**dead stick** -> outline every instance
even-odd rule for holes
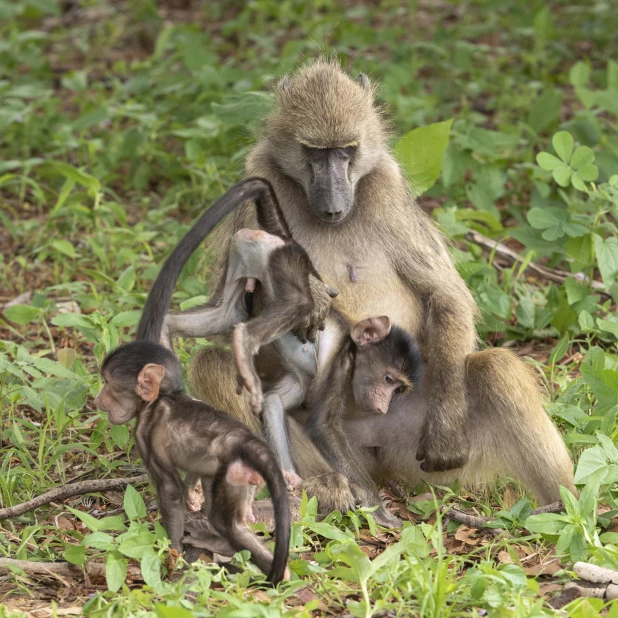
[[[499,255],[510,260],[511,262],[522,263],[525,261],[523,257],[515,251],[503,244],[489,238],[475,231],[471,230],[465,235],[466,239]],[[580,279],[573,273],[545,267],[529,262],[526,267],[526,271],[530,271],[542,278],[559,284],[564,283],[567,277],[571,276]],[[591,284],[592,289],[610,298],[609,293],[605,290],[605,286],[600,282],[593,280]]]
[[[448,518],[464,524],[472,528],[483,528],[487,523],[496,519],[495,517],[487,517],[472,515],[452,507],[444,512],[444,516]],[[529,515],[537,515],[543,513],[560,513],[564,508],[563,502],[559,501],[531,510]]]
[[[88,493],[123,489],[130,484],[141,484],[147,482],[148,478],[147,474],[126,478],[115,478],[86,481],[56,487],[32,499],[18,505],[13,506],[0,509],[0,520],[6,519],[18,516],[29,511],[54,501],[60,501],[71,497]]]
[[[29,574],[44,575],[51,575],[55,576],[68,577],[80,572],[80,568],[65,562],[35,562],[6,558],[0,558],[0,569],[18,568]],[[105,565],[100,563],[91,562],[86,565],[86,572],[91,576],[101,576],[105,574]]]

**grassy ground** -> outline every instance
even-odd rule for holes
[[[96,366],[106,351],[129,337],[159,264],[201,210],[242,175],[242,160],[271,104],[266,86],[319,51],[339,56],[352,69],[380,81],[380,97],[389,107],[395,136],[423,127],[397,146],[404,165],[423,192],[421,204],[453,239],[453,256],[482,308],[479,331],[483,343],[510,346],[534,363],[551,396],[548,411],[560,426],[576,462],[580,501],[566,498],[567,514],[528,517],[531,505],[517,487],[506,482],[474,492],[436,488],[434,498],[426,486],[405,500],[392,498],[392,508],[406,521],[403,531],[377,531],[369,513],[332,514],[326,521],[315,522],[315,503],[303,501],[301,521],[293,526],[292,580],[275,591],[247,584],[263,580],[250,564],[245,571],[201,563],[185,571],[168,572],[165,543],[148,486],[75,498],[1,522],[0,556],[42,562],[105,563],[107,576],[38,576],[14,570],[0,575],[0,615],[220,616],[552,616],[550,603],[570,578],[574,560],[588,560],[618,568],[617,451],[614,442],[618,409],[618,16],[610,1],[230,1],[0,0],[0,503],[16,505],[51,487],[73,481],[135,474],[138,467],[131,431],[109,425],[93,407],[92,397],[101,385]],[[187,267],[173,301],[183,309],[204,300],[209,261],[196,256]],[[483,516],[498,512],[502,535],[449,522],[439,516],[441,506],[453,503]],[[603,600],[552,601],[570,616],[618,615],[618,608],[603,609]],[[439,181],[419,182],[414,152],[425,147]],[[515,265],[498,250],[487,251],[473,232],[502,242],[526,261]],[[453,119],[444,156],[435,123]],[[551,281],[556,269],[575,274],[562,284]],[[185,341],[180,352],[186,362],[198,342]],[[532,270],[524,266],[532,261],[554,270]]]

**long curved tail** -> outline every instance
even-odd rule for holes
[[[289,547],[291,532],[291,518],[287,485],[277,460],[265,444],[263,449],[257,450],[254,444],[240,446],[238,453],[241,460],[260,474],[264,479],[271,495],[275,517],[276,533],[276,542],[273,562],[267,576],[269,581],[274,584],[282,580],[286,571],[289,552]]]
[[[148,296],[137,330],[136,341],[147,341],[159,343],[164,320],[169,308],[173,291],[181,271],[192,254],[220,221],[240,204],[250,200],[256,200],[259,224],[268,232],[289,240],[291,236],[272,187],[268,181],[260,178],[250,178],[235,185],[212,205],[198,220],[170,254],[163,266]]]

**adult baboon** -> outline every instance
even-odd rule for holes
[[[522,444],[517,452],[544,448],[545,429],[537,431],[524,425],[532,417],[528,410],[542,410],[542,399],[533,376],[521,360],[505,351],[475,352],[477,308],[470,293],[451,261],[444,239],[411,196],[401,170],[386,144],[387,133],[382,112],[374,103],[374,92],[364,74],[354,81],[335,63],[319,60],[303,68],[295,77],[283,79],[276,89],[277,110],[267,119],[262,137],[247,159],[246,174],[269,179],[279,198],[286,219],[297,241],[305,248],[323,280],[340,291],[339,304],[356,320],[383,314],[418,338],[427,368],[422,414],[406,413],[396,415],[418,436],[407,446],[399,440],[380,443],[384,462],[397,461],[415,471],[396,470],[399,477],[418,479],[417,459],[423,472],[441,472],[465,466],[469,455],[468,433],[479,431],[468,422],[488,424],[484,430],[499,437],[504,418],[521,423]],[[233,363],[221,359],[221,351],[204,350],[197,358],[192,369],[193,383],[202,398],[227,396],[221,392],[222,375],[231,370]],[[291,425],[292,452],[300,475],[330,504],[328,484],[322,479],[313,485],[309,477],[329,471],[298,426]],[[249,205],[238,210],[219,228],[216,242],[221,258],[220,274],[226,271],[228,241],[237,229],[256,226],[254,211]],[[563,448],[557,469],[547,471],[551,498],[558,496],[558,484],[573,485],[569,456]],[[250,411],[236,404],[225,405],[251,426],[256,427]],[[469,393],[480,393],[470,401],[475,407],[474,414],[467,414]],[[515,469],[533,463],[513,462]],[[508,444],[504,456],[509,457]]]

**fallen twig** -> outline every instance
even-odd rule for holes
[[[489,238],[478,232],[470,230],[465,236],[466,239],[499,255],[513,262],[523,264],[525,260],[520,254],[503,244]],[[567,277],[573,277],[585,283],[588,283],[587,278],[583,273],[571,273],[538,265],[530,261],[526,267],[526,271],[529,271],[546,280],[561,284],[565,281]],[[611,295],[605,290],[605,286],[599,281],[592,280],[590,283],[593,290],[609,298]]]
[[[471,528],[484,528],[488,522],[494,521],[497,517],[488,517],[472,515],[458,509],[452,507],[444,512],[444,516],[450,519],[464,524]],[[537,515],[543,513],[560,513],[564,508],[563,502],[559,501],[531,510],[529,515]]]
[[[75,496],[93,492],[109,491],[122,489],[130,484],[141,484],[147,482],[148,478],[147,474],[126,478],[115,478],[86,481],[56,487],[32,499],[17,505],[0,509],[0,520],[15,517],[56,500],[63,500]]]
[[[5,569],[18,568],[29,574],[42,575],[48,575],[66,577],[81,573],[81,568],[66,562],[36,562],[6,558],[0,558],[0,569]],[[101,576],[105,575],[105,565],[100,563],[90,562],[85,567],[86,571],[89,576]]]

